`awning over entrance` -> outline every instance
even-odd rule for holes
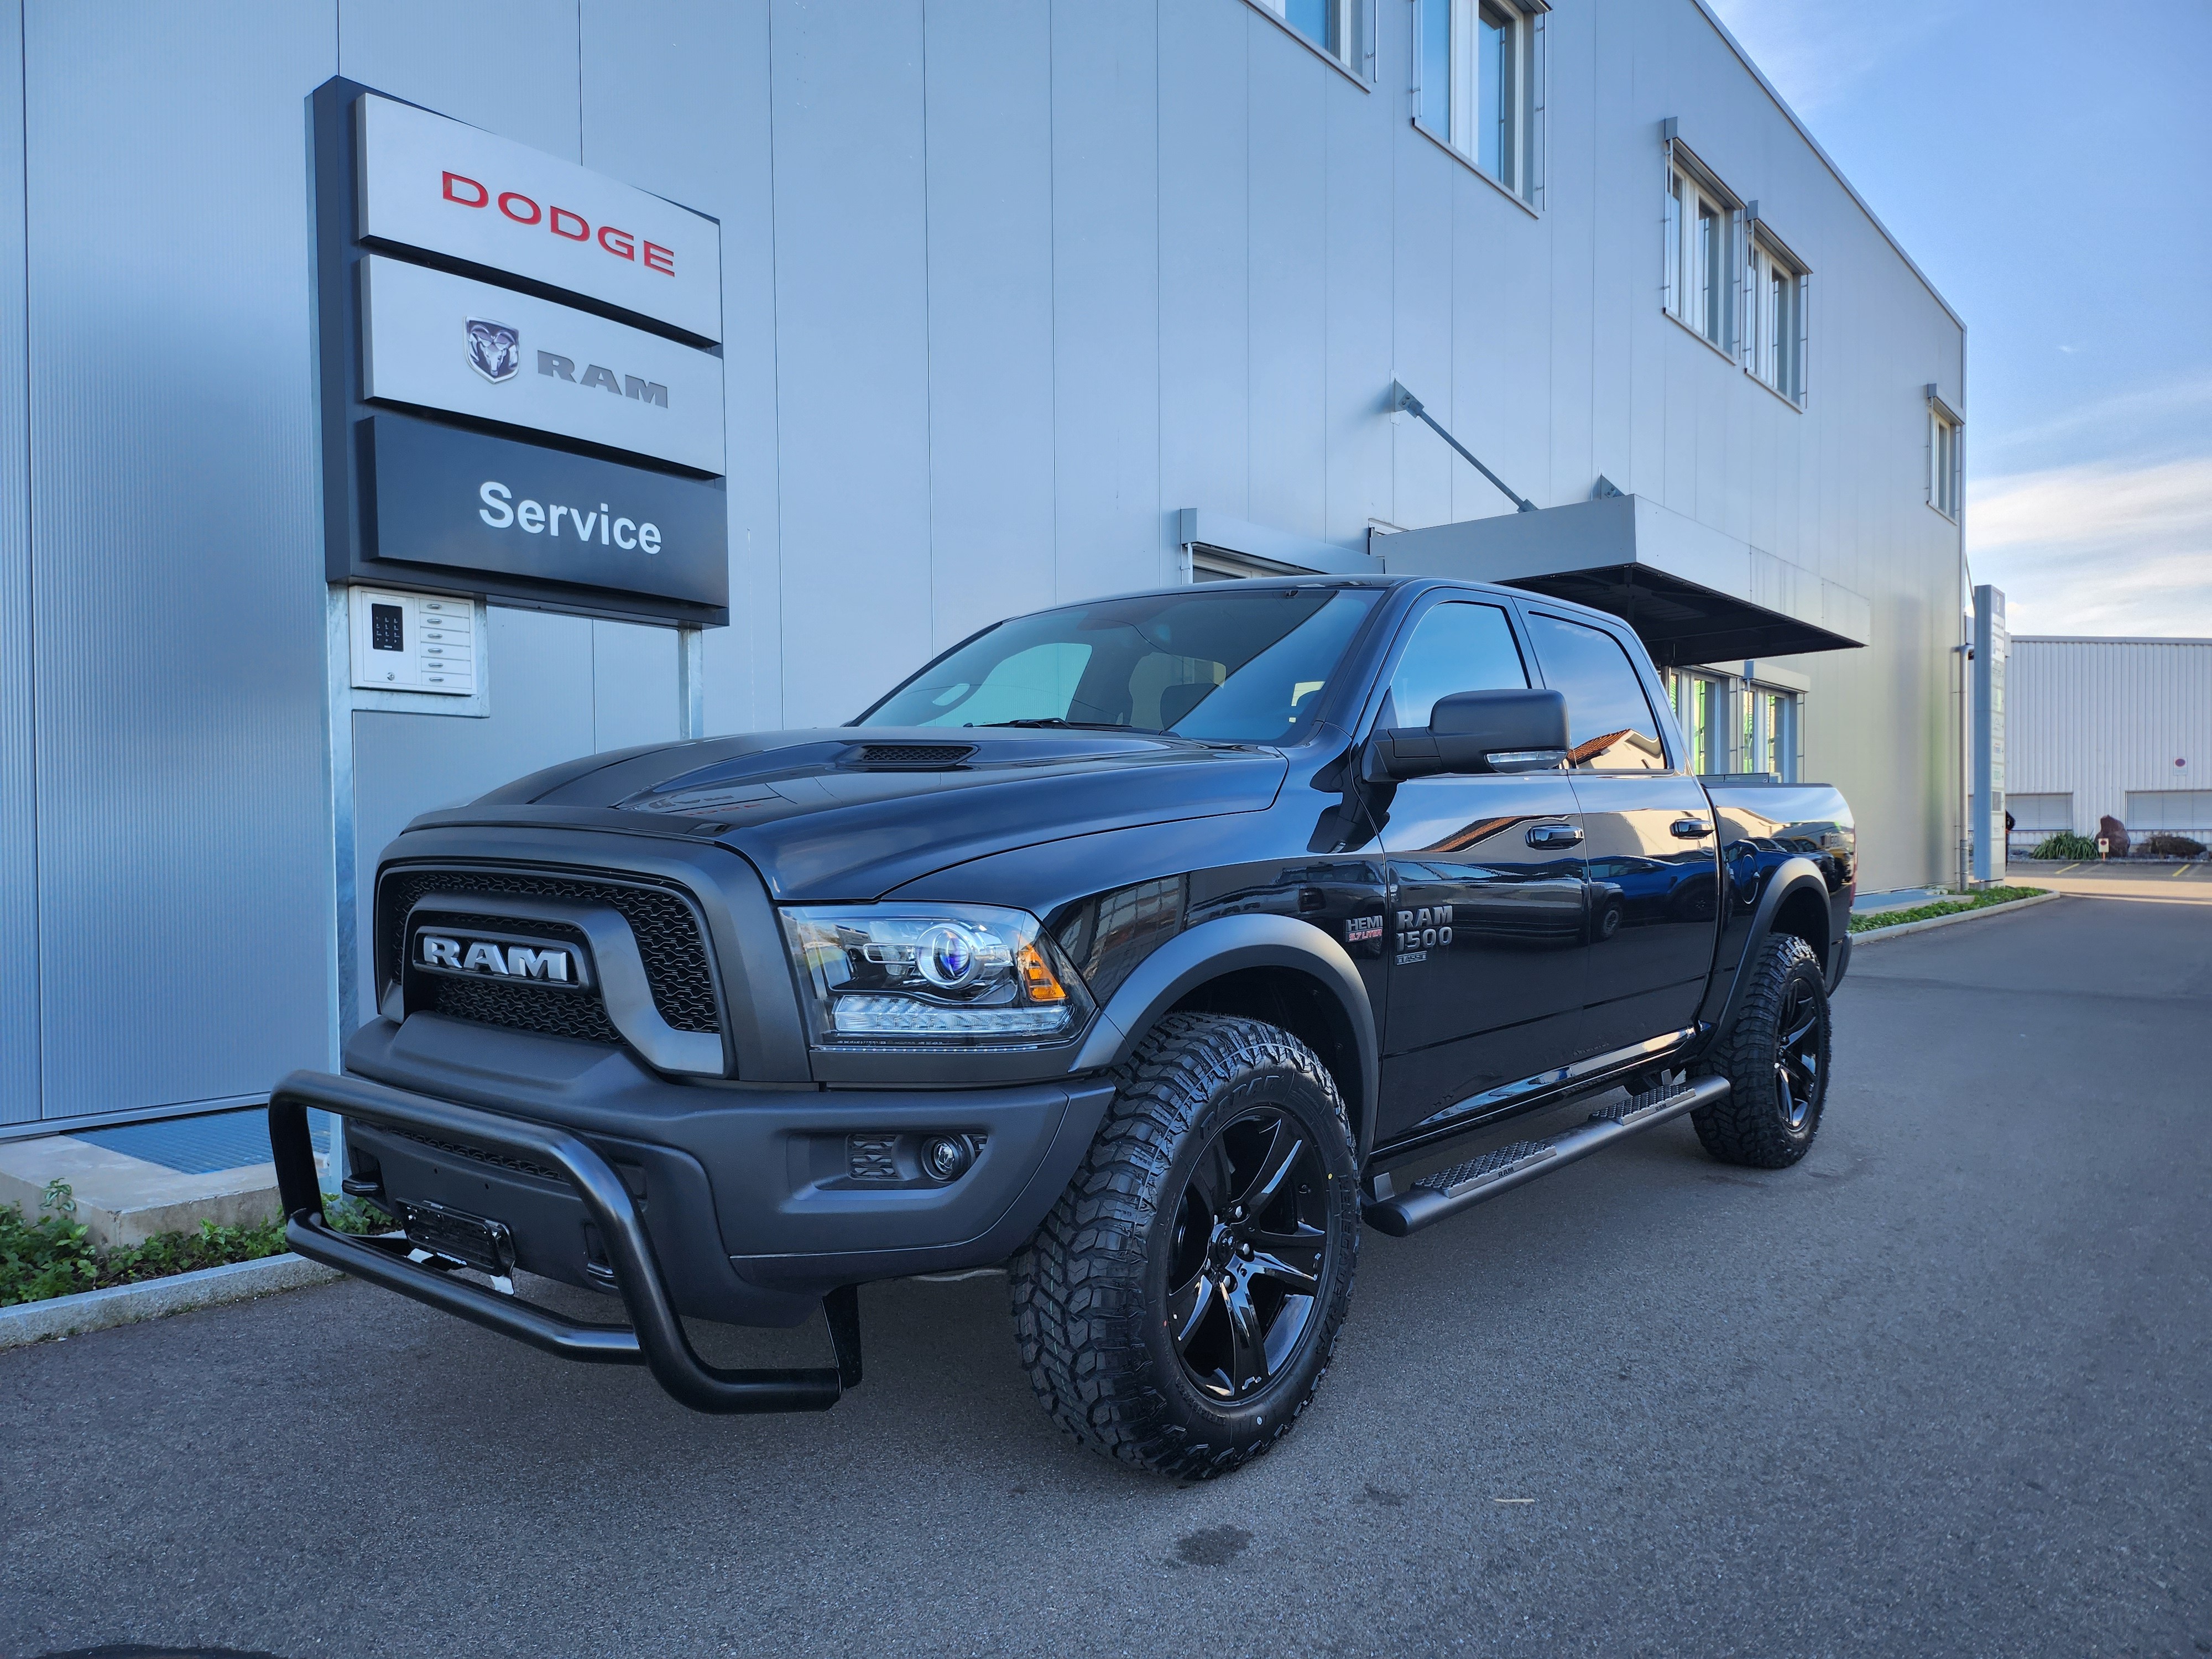
[[[1608,611],[1630,623],[1662,666],[1781,656],[1863,646],[1870,635],[1870,608],[1866,599],[1812,572],[1637,495],[1624,495],[1376,537],[1371,544],[1391,574],[1422,574],[1505,584]]]

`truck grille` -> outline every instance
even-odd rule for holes
[[[564,992],[538,987],[439,976],[433,978],[429,1011],[456,1018],[611,1045],[621,1042],[596,991]]]
[[[520,1158],[468,1146],[399,1127],[382,1127],[380,1131],[451,1155],[477,1161],[545,1180],[566,1183],[567,1178],[561,1171]]]
[[[404,959],[405,917],[418,898],[428,892],[495,894],[603,904],[622,915],[633,930],[656,1007],[665,1022],[678,1031],[720,1032],[719,1009],[700,921],[689,902],[670,889],[499,869],[401,869],[390,875],[380,886],[379,959],[392,969]],[[596,991],[568,991],[534,985],[438,977],[431,1007],[456,1018],[611,1044],[620,1042]]]

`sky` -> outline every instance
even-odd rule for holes
[[[1923,0],[1883,8],[1819,0],[1709,0],[1716,11],[1868,204],[1967,325],[1966,541],[1974,580],[2003,587],[2014,633],[2212,637],[2212,0],[2136,0],[2125,6],[2061,5],[2050,0]]]

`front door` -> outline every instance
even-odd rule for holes
[[[1583,866],[1573,786],[1565,773],[1422,777],[1399,782],[1379,826],[1391,884],[1383,941],[1389,976],[1378,1139],[1396,1137],[1475,1097],[1565,1063],[1571,1056],[1584,997],[1585,920]],[[1507,611],[1495,605],[1444,598],[1418,615],[1393,674],[1382,724],[1425,727],[1436,699],[1464,691],[1522,687],[1531,681]]]
[[[1527,619],[1545,684],[1565,694],[1569,709],[1571,777],[1584,833],[1591,921],[1587,1008],[1576,1042],[1577,1059],[1616,1054],[1691,1025],[1711,972],[1717,937],[1719,884],[1714,816],[1704,789],[1680,757],[1669,757],[1645,681],[1621,642],[1604,629],[1530,608]]]

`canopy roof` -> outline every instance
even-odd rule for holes
[[[1870,635],[1870,607],[1864,598],[1808,570],[1640,497],[1619,495],[1527,513],[1514,513],[1377,538],[1372,544],[1392,574],[1421,574],[1500,583],[1611,612],[1630,623],[1662,666],[1789,655],[1863,646]]]

